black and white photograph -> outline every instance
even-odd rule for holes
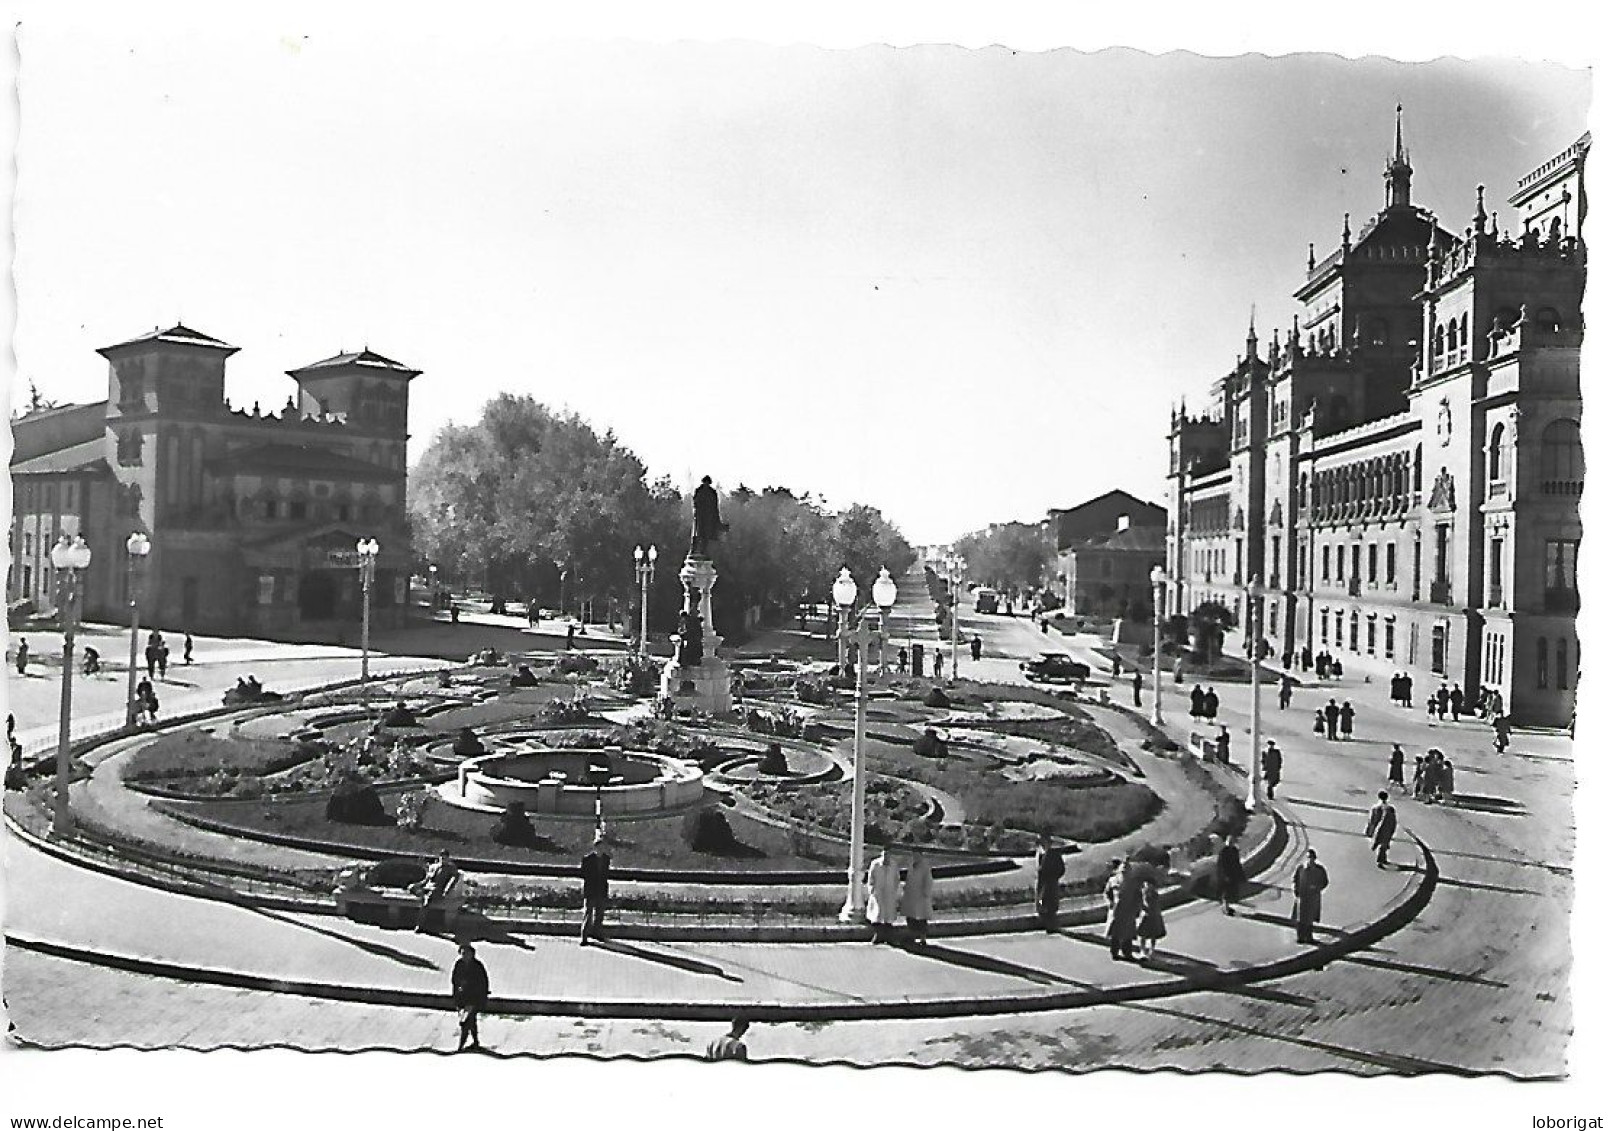
[[[1020,1070],[1067,1103],[1093,1074],[1147,1127],[1150,1077],[1385,1078],[1442,1087],[1490,1127],[1472,1089],[1504,1083],[1538,1116],[1602,1116],[1518,1085],[1595,1078],[1576,1046],[1598,1012],[1575,988],[1600,933],[1581,917],[1603,870],[1581,842],[1595,815],[1578,781],[1597,753],[1595,590],[1595,388],[1580,376],[1596,198],[1590,48],[1457,50],[1205,48],[1195,40],[890,40],[550,34],[526,21],[381,19],[106,19],[40,10],[15,22],[3,974],[9,1076],[63,1057],[141,1055],[130,1071],[164,1077],[172,1050],[248,1050],[241,1073],[292,1091],[297,1052],[384,1053],[394,1102],[426,1073],[513,1089],[476,1110],[497,1119],[585,1060],[608,1095],[669,1060],[693,1093],[724,1094],[695,1062],[774,1063],[804,1097],[865,1066]],[[61,1087],[6,1116],[152,1116]],[[746,1076],[747,1110],[781,1085]],[[1239,1122],[1302,1118],[1291,1100]]]

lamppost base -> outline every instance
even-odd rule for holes
[[[58,813],[53,815],[50,825],[49,834],[49,840],[56,841],[70,839],[75,833],[75,822],[70,814],[65,815]]]
[[[863,923],[866,919],[865,907],[854,900],[848,898],[838,914],[839,921],[846,924]]]

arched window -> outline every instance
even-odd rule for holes
[[[1491,482],[1497,482],[1503,479],[1505,473],[1504,450],[1505,426],[1499,423],[1492,430],[1488,451],[1489,478]]]
[[[1414,471],[1413,478],[1414,490],[1421,492],[1423,484],[1422,448],[1420,444],[1415,448],[1414,455]]]
[[[1469,325],[1468,316],[1465,312],[1461,317],[1459,325],[1458,336],[1458,342],[1461,347],[1465,347],[1468,345],[1469,333]]]
[[[1447,341],[1448,347],[1452,350],[1456,350],[1458,343],[1458,325],[1457,321],[1454,317],[1449,320],[1447,331]]]
[[[1445,352],[1445,328],[1441,325],[1435,327],[1434,338],[1433,351],[1436,356],[1441,355]]]
[[[1541,488],[1547,494],[1579,494],[1583,484],[1584,460],[1579,423],[1573,420],[1561,419],[1551,423],[1543,430],[1541,440]]]
[[[1538,329],[1548,332],[1558,332],[1561,328],[1561,321],[1560,317],[1554,308],[1544,307],[1535,316],[1535,324]]]

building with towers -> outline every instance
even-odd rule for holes
[[[352,553],[359,538],[374,538],[380,545],[371,597],[374,624],[402,623],[412,558],[405,512],[408,392],[417,371],[369,350],[341,354],[289,372],[296,387],[279,412],[234,408],[225,400],[225,367],[237,348],[180,324],[98,350],[108,363],[107,400],[34,412],[13,421],[12,479],[15,498],[8,599],[50,608],[54,601],[49,549],[62,534],[82,534],[94,551],[83,594],[86,616],[120,620],[128,613],[126,541],[135,530],[146,533],[152,546],[140,581],[142,621],[167,629],[317,639],[355,639],[362,594]]]
[[[1262,348],[1252,323],[1244,352],[1214,384],[1203,410],[1173,409],[1169,435],[1167,559],[1169,612],[1187,615],[1207,601],[1225,606],[1236,621],[1228,646],[1248,649],[1253,638],[1274,660],[1299,668],[1320,651],[1375,679],[1408,671],[1421,696],[1448,682],[1470,693],[1496,689],[1516,720],[1563,725],[1572,718],[1579,657],[1574,625],[1583,469],[1579,367],[1586,257],[1581,231],[1588,135],[1520,180],[1508,203],[1517,211],[1516,237],[1487,206],[1481,185],[1472,217],[1452,231],[1412,201],[1412,168],[1397,107],[1394,143],[1385,167],[1384,207],[1354,234],[1346,214],[1337,246],[1321,257],[1309,250],[1290,325]]]

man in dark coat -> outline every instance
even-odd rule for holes
[[[584,908],[580,939],[580,945],[586,945],[591,936],[597,936],[601,929],[609,892],[610,855],[604,851],[604,831],[600,830],[595,833],[591,850],[582,858],[581,868]]]
[[[1296,870],[1293,881],[1295,896],[1293,912],[1297,941],[1304,943],[1314,943],[1314,927],[1321,915],[1321,896],[1330,881],[1325,868],[1317,862],[1315,849],[1308,849],[1305,860]]]
[[[1132,684],[1134,707],[1142,707],[1143,674],[1140,668],[1134,672]]]
[[[1204,717],[1210,721],[1214,721],[1218,713],[1219,703],[1218,695],[1213,687],[1205,690],[1203,705]]]
[[[1190,716],[1195,719],[1202,717],[1204,713],[1205,693],[1201,685],[1195,685],[1190,695]]]
[[[1290,706],[1293,694],[1294,682],[1290,675],[1283,673],[1279,693],[1279,708],[1285,710]]]
[[[1245,872],[1235,837],[1227,836],[1218,851],[1216,858],[1216,888],[1225,915],[1233,915],[1232,903],[1238,899],[1245,881]]]
[[[1268,741],[1267,746],[1261,757],[1261,772],[1267,788],[1267,800],[1274,799],[1276,786],[1280,783],[1283,758],[1280,750],[1273,741]]]
[[[1451,694],[1449,687],[1442,684],[1435,694],[1437,708],[1438,717],[1442,722],[1450,708]]]
[[[1337,739],[1337,731],[1340,714],[1340,709],[1335,699],[1330,699],[1324,710],[1324,717],[1326,721],[1326,736],[1329,741]]]
[[[1396,811],[1390,803],[1387,791],[1380,791],[1378,795],[1378,803],[1370,812],[1366,833],[1375,852],[1377,866],[1382,869],[1388,865],[1387,856],[1398,822]]]
[[[479,1050],[478,1015],[485,1008],[489,994],[488,976],[484,966],[476,956],[473,946],[467,942],[459,946],[460,956],[453,967],[451,976],[452,1000],[458,1012],[459,1026],[459,1042],[456,1051],[462,1051],[468,1046]]]
[[[970,652],[972,661],[979,661],[981,657],[983,645],[981,638],[975,634],[970,643]]]
[[[1061,849],[1053,845],[1049,835],[1042,834],[1036,856],[1036,899],[1039,919],[1047,933],[1055,933],[1060,898],[1059,885],[1065,871],[1065,864]]]
[[[1138,914],[1141,908],[1141,878],[1127,859],[1116,859],[1114,870],[1105,887],[1105,897],[1108,908],[1105,930],[1112,958],[1119,961],[1133,961]]]

